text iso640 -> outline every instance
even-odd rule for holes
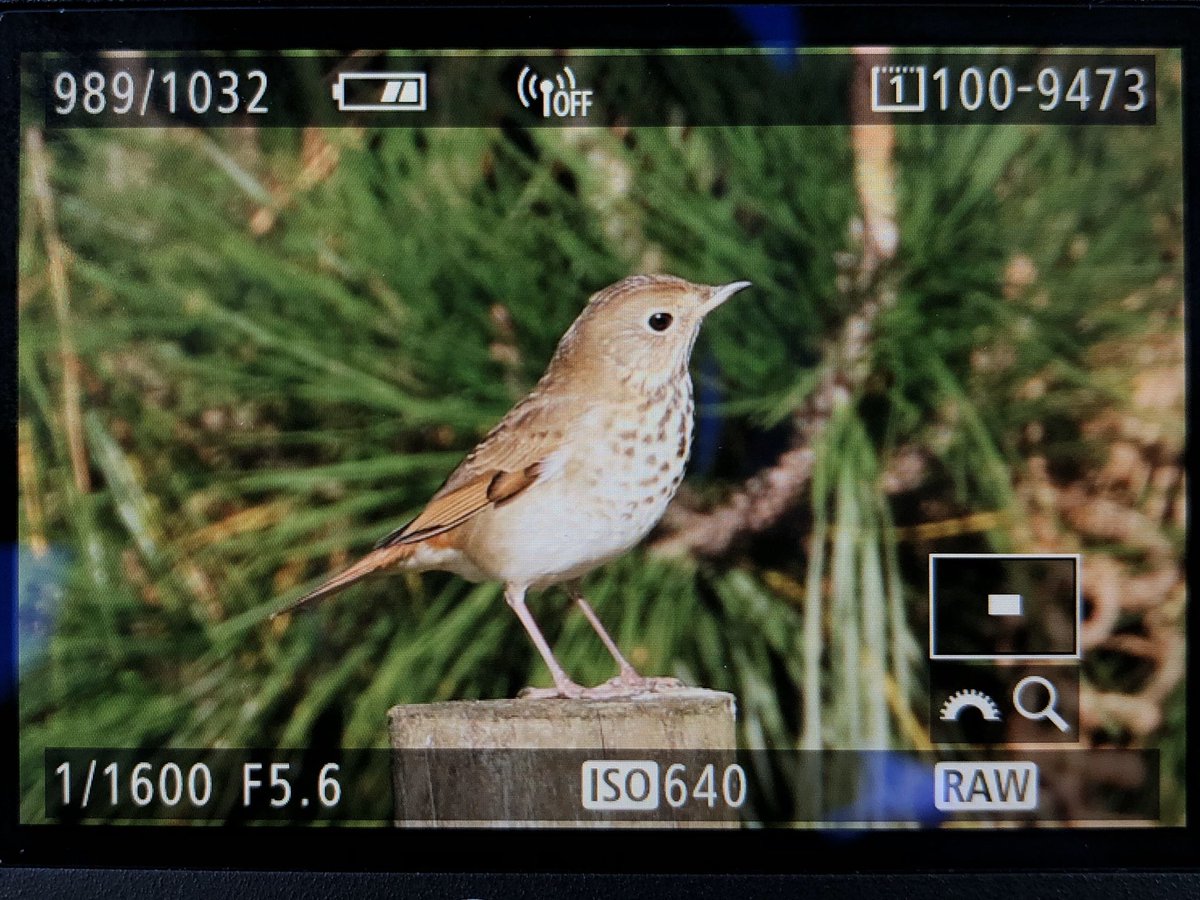
[[[678,810],[690,807],[713,809],[737,810],[745,803],[747,794],[747,776],[741,765],[734,763],[721,767],[713,763],[690,766],[679,762],[663,765],[653,760],[624,760],[603,759],[584,761],[581,771],[581,802],[584,809],[592,811],[650,811],[659,809],[662,804]]]

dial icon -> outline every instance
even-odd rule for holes
[[[940,712],[940,720],[945,721],[958,721],[960,715],[965,709],[972,708],[978,711],[986,721],[998,722],[1002,718],[999,708],[991,696],[974,689],[962,689],[949,696],[942,706]]]

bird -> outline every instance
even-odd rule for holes
[[[372,551],[274,614],[278,616],[333,595],[370,576],[434,570],[448,571],[472,582],[496,581],[553,678],[553,688],[525,688],[518,696],[535,699],[606,699],[680,688],[677,679],[644,677],[627,661],[583,595],[580,580],[591,571],[631,549],[657,524],[682,482],[692,443],[694,403],[689,361],[704,318],[751,283],[743,280],[717,286],[692,283],[669,274],[629,276],[593,294],[558,344],[542,377],[465,457],[415,519],[381,539]],[[526,605],[526,593],[562,584],[616,663],[620,674],[596,687],[585,687],[572,680],[557,659]]]

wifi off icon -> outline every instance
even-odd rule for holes
[[[524,66],[517,80],[517,97],[525,108],[539,111],[544,119],[586,117],[592,106],[594,93],[592,89],[578,88],[576,77],[570,66],[566,66],[552,78],[539,76],[530,66]]]

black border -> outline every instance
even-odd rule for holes
[[[1061,831],[832,833],[777,831],[702,832],[415,831],[266,827],[247,832],[221,828],[17,826],[14,612],[9,602],[9,628],[0,630],[0,664],[9,679],[0,716],[0,863],[39,866],[276,869],[304,871],[604,872],[679,873],[1010,873],[1016,870],[1045,872],[1049,881],[1024,881],[1025,892],[1062,891],[1065,881],[1048,873],[1126,869],[1200,871],[1200,787],[1189,790],[1186,829],[1074,829]],[[114,48],[181,49],[197,45],[215,49],[352,48],[364,47],[722,46],[747,39],[730,10],[723,6],[485,7],[454,4],[400,8],[368,3],[305,7],[213,1],[187,10],[146,3],[79,2],[67,4],[0,3],[0,172],[15,173],[20,140],[16,105],[20,51]],[[860,5],[841,4],[804,7],[804,40],[811,45],[887,44],[898,45],[1183,46],[1186,160],[1200,142],[1200,10],[1194,5]],[[0,338],[5,346],[0,355],[0,448],[7,477],[3,482],[16,503],[16,228],[0,228]],[[828,881],[736,881],[695,882],[694,896],[771,885],[770,896],[783,896],[784,887],[831,887]],[[1198,181],[1191,170],[1185,173],[1185,245],[1194,254]],[[591,880],[591,894],[667,888],[662,880]],[[503,880],[463,877],[428,886],[458,894],[492,885],[507,895]],[[16,535],[15,516],[0,521],[11,585]],[[1200,730],[1195,714],[1188,719],[1188,770],[1195,773]],[[0,210],[17,210],[16,178],[0,180]],[[1140,888],[1190,894],[1178,880],[1135,882]],[[228,879],[190,879],[194,891],[207,883],[220,894],[233,888]],[[908,893],[904,878],[859,883],[892,887],[892,897]],[[570,879],[542,882],[547,893],[572,892]],[[1186,296],[1198,295],[1195,262],[1185,272]],[[289,895],[306,886],[324,892],[315,878],[290,881]],[[110,890],[126,876],[113,872],[118,880],[92,879],[92,890]],[[1189,667],[1186,690],[1195,698],[1200,667]],[[1191,646],[1199,646],[1195,616],[1188,619]],[[1187,352],[1189,397],[1193,340],[1189,327]],[[1069,879],[1066,883],[1087,890],[1087,880]],[[389,882],[390,886],[416,886],[410,879]],[[936,886],[954,889],[951,880],[936,879]],[[1186,455],[1189,472],[1195,461],[1189,445]],[[376,895],[365,880],[363,894]]]
[[[935,551],[929,554],[929,585],[928,589],[929,631],[928,662],[935,663],[1009,662],[1035,665],[1072,663],[1079,666],[1082,662],[1082,552],[1040,553],[1007,553],[1001,552],[968,554]],[[1058,560],[1069,558],[1073,559],[1074,593],[1074,651],[1039,654],[997,654],[993,656],[977,655],[934,655],[937,632],[937,564],[939,560],[969,557],[999,561],[1028,560]]]

